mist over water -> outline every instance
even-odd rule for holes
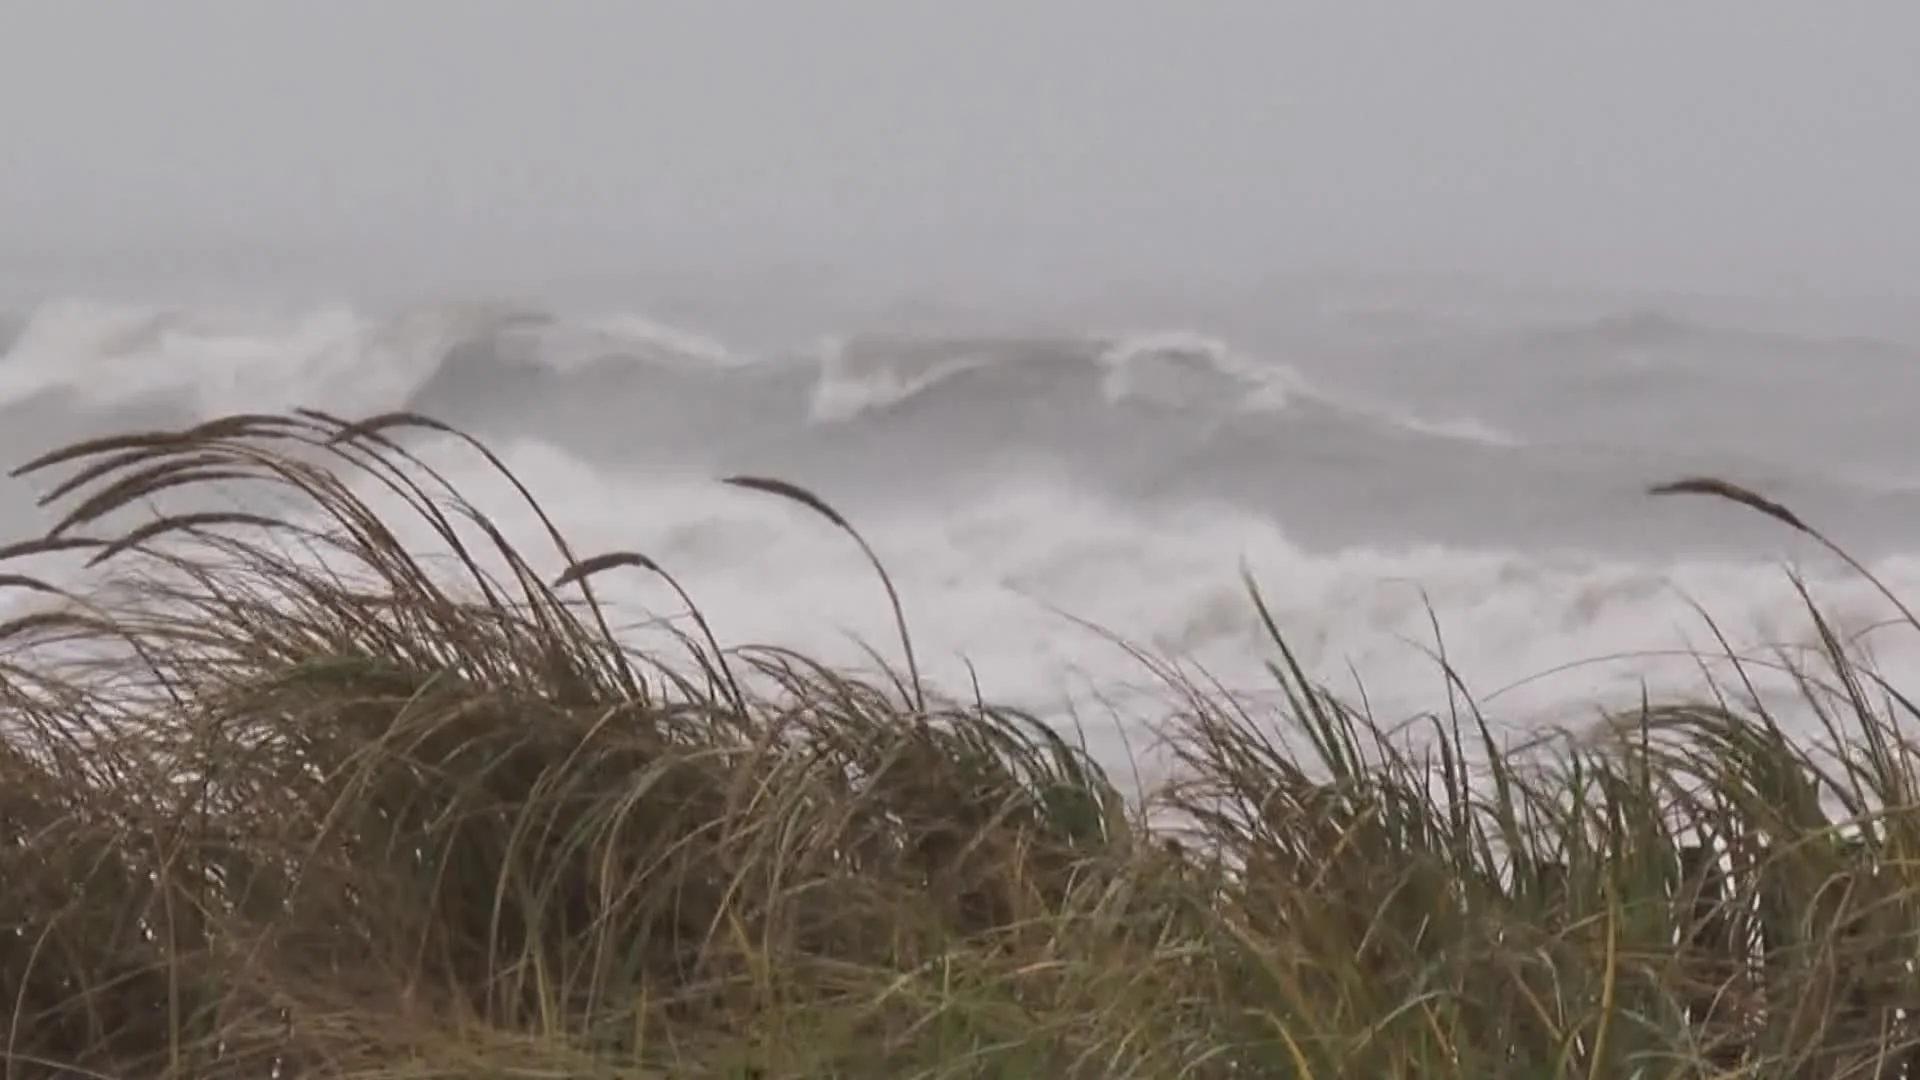
[[[1920,154],[1902,124],[1920,95],[1911,5],[1635,4],[1563,10],[1509,1],[1380,10],[1229,0],[1200,9],[1138,0],[920,6],[837,0],[788,9],[737,4],[540,7],[504,0],[231,5],[183,0],[105,15],[77,5],[12,5],[0,17],[0,454],[11,462],[82,435],[183,423],[240,409],[416,410],[467,428],[500,450],[584,550],[643,550],[683,579],[728,642],[778,642],[858,665],[857,637],[893,656],[885,598],[851,544],[796,508],[717,483],[742,472],[806,484],[854,519],[896,575],[927,668],[939,683],[1115,726],[1113,698],[1141,666],[1079,619],[1258,691],[1268,653],[1240,576],[1244,563],[1313,670],[1390,717],[1446,706],[1433,635],[1489,710],[1524,725],[1700,685],[1693,658],[1644,652],[1713,645],[1695,601],[1738,643],[1806,642],[1810,628],[1787,573],[1796,565],[1845,631],[1889,614],[1871,588],[1774,523],[1730,505],[1647,497],[1650,483],[1716,473],[1783,501],[1870,562],[1896,591],[1920,596],[1920,467],[1906,414],[1920,395]],[[533,521],[471,455],[431,446],[474,497],[534,544]],[[0,485],[0,521],[14,534],[45,521],[28,484]],[[609,584],[633,615],[675,613],[663,587],[636,578]],[[1891,675],[1920,671],[1920,649],[1895,631],[1875,645]]]

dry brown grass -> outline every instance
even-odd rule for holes
[[[94,442],[41,457],[29,471],[60,470],[57,526],[0,553],[15,566],[45,555],[83,556],[100,576],[73,596],[22,570],[0,583],[36,606],[0,630],[0,1077],[1255,1077],[1865,1077],[1910,1071],[1920,853],[1912,748],[1899,729],[1917,711],[1834,644],[1825,676],[1802,682],[1835,737],[1826,754],[1799,743],[1739,694],[1620,717],[1613,737],[1509,753],[1472,714],[1431,716],[1418,753],[1309,683],[1273,625],[1274,674],[1291,705],[1269,717],[1193,687],[1167,728],[1181,781],[1131,801],[1070,741],[1027,715],[934,694],[911,665],[895,680],[864,683],[780,650],[724,648],[700,621],[671,665],[623,649],[591,587],[602,573],[666,573],[642,553],[576,553],[548,526],[566,571],[550,582],[398,438],[439,424],[406,415],[351,422],[303,411]],[[155,495],[235,482],[270,484],[306,514],[152,511]],[[438,551],[408,550],[362,491],[396,499],[439,540]],[[812,494],[761,477],[736,484],[807,505],[859,540],[855,528]],[[1152,808],[1188,823],[1180,837],[1145,825]]]

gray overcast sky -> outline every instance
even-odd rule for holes
[[[1920,3],[1764,0],[1558,4],[1527,0],[1312,4],[1287,0],[601,0],[10,0],[0,21],[0,258],[111,262],[143,250],[294,252],[456,280],[691,269],[729,272],[803,263],[896,280],[1245,277],[1323,267],[1744,291],[1920,293]]]

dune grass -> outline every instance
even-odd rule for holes
[[[671,661],[622,648],[592,587],[611,574],[668,574],[643,553],[556,551],[526,558],[399,441],[405,431],[458,435],[418,416],[349,421],[301,411],[98,441],[47,454],[22,470],[50,477],[58,525],[0,551],[9,567],[40,555],[85,558],[99,577],[82,593],[0,565],[0,584],[31,604],[0,633],[0,1077],[767,1078],[1920,1077],[1920,1034],[1903,1009],[1920,1003],[1920,825],[1910,703],[1827,633],[1827,662],[1799,682],[1828,739],[1793,737],[1740,686],[1615,717],[1599,731],[1512,748],[1463,703],[1393,732],[1312,684],[1267,618],[1282,709],[1257,712],[1142,656],[1181,695],[1162,727],[1176,779],[1137,794],[1036,718],[925,686],[905,650],[897,678],[857,679],[782,650],[726,647],[698,620]],[[157,494],[257,479],[304,504],[305,517],[153,510]],[[360,491],[383,491],[441,540],[436,551],[408,550]],[[1718,481],[1687,480],[1663,490],[1734,499],[1813,535],[1790,511]],[[805,505],[859,540],[855,528],[809,492],[750,476],[734,484]]]

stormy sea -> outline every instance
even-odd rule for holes
[[[1918,631],[1885,625],[1895,610],[1868,580],[1779,522],[1723,501],[1650,497],[1648,486],[1688,476],[1721,476],[1781,502],[1854,554],[1898,595],[1920,597],[1920,460],[1908,416],[1920,392],[1920,337],[1894,324],[1784,319],[1764,307],[1470,304],[1428,299],[1271,302],[1249,315],[1019,317],[927,306],[839,316],[835,325],[770,325],[629,305],[647,315],[492,301],[401,306],[152,304],[66,297],[26,305],[0,320],[0,449],[10,467],[53,445],[104,433],[178,426],[225,413],[307,406],[351,417],[405,409],[459,426],[494,448],[581,552],[643,551],[685,586],[724,643],[785,645],[852,668],[898,657],[891,610],[871,568],[847,537],[795,504],[718,482],[738,474],[779,478],[817,493],[858,527],[896,582],[922,668],[939,687],[1077,719],[1097,745],[1123,745],[1155,710],[1138,697],[1158,685],[1134,649],[1252,699],[1270,690],[1274,650],[1248,592],[1254,584],[1308,671],[1387,721],[1450,707],[1441,656],[1486,713],[1512,724],[1580,723],[1646,695],[1698,693],[1724,648],[1785,658],[1815,640],[1797,577],[1840,631],[1896,681],[1916,671]],[[472,451],[425,438],[457,488],[538,551],[537,520]],[[633,573],[605,586],[636,627],[677,625],[685,607],[660,581]],[[35,477],[0,487],[9,540],[46,525]]]

